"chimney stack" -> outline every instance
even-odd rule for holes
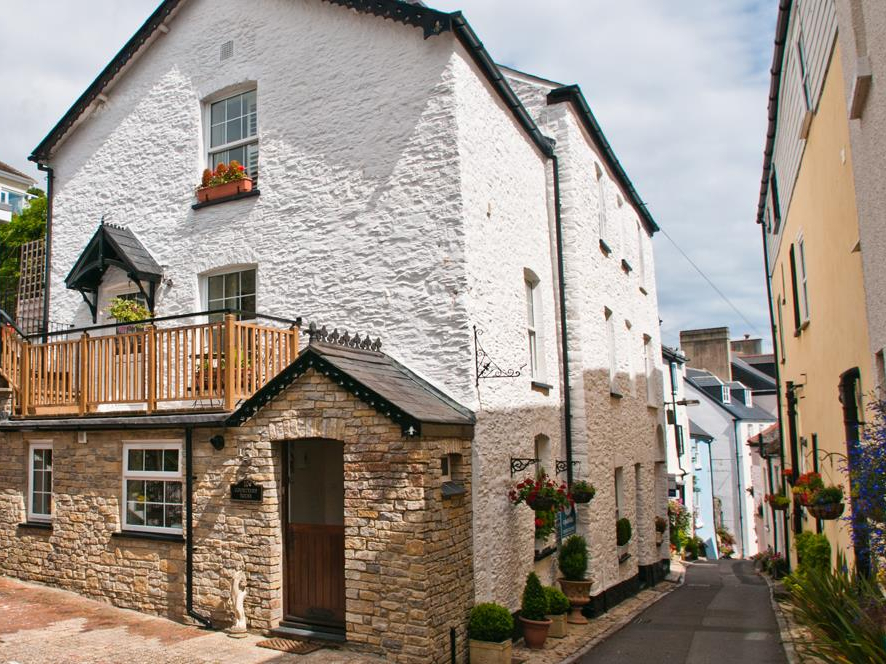
[[[727,327],[686,330],[680,332],[680,347],[688,357],[688,363],[690,367],[707,371],[716,376],[724,382],[732,382],[731,361],[731,350],[729,336],[729,331]]]

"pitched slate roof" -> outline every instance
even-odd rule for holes
[[[37,183],[33,178],[9,165],[7,163],[0,161],[0,172],[9,174],[14,176],[18,178],[24,179],[32,183]]]
[[[708,372],[689,368],[687,372],[686,381],[705,395],[713,402],[728,412],[736,419],[763,422],[771,422],[776,420],[768,411],[755,405],[748,407],[732,398],[729,403],[725,403],[712,394],[711,390],[723,385],[722,381]],[[739,383],[740,388],[747,389]]]
[[[228,419],[228,426],[239,426],[259,412],[263,407],[309,369],[314,369],[336,382],[380,413],[400,424],[405,435],[417,435],[429,425],[452,425],[472,428],[475,421],[474,414],[391,357],[379,351],[333,343],[312,341],[299,355],[293,363],[238,408]]]
[[[731,363],[733,377],[756,392],[767,391],[776,392],[776,382],[772,377],[753,366],[740,357],[733,356]]]
[[[114,265],[121,268],[134,280],[158,283],[162,277],[162,269],[130,229],[103,223],[89,241],[65,280],[67,288],[92,290],[96,289],[108,267]]]

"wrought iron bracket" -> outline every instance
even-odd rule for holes
[[[539,460],[536,458],[518,458],[510,457],[510,473],[512,478],[516,472],[521,472],[532,465],[538,465]]]
[[[476,385],[478,388],[480,379],[501,378],[515,378],[521,376],[521,370],[526,366],[525,364],[516,369],[503,369],[494,361],[491,358],[481,345],[479,339],[483,332],[473,325],[475,348],[475,361]]]
[[[564,460],[555,460],[555,470],[557,475],[559,475],[567,472],[569,468],[569,462]],[[572,461],[571,463],[573,468],[580,467],[580,461]]]

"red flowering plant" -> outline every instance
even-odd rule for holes
[[[782,475],[785,479],[790,480],[793,476],[793,470],[791,467],[787,467],[782,470]]]
[[[812,472],[808,472],[799,476],[792,489],[792,493],[799,501],[801,505],[808,506],[814,503],[814,499],[817,493],[826,487],[819,473]]]
[[[536,478],[526,478],[519,482],[509,491],[508,496],[511,503],[517,505],[524,503],[535,511],[535,535],[537,539],[545,539],[553,532],[556,522],[556,512],[570,510],[574,505],[574,501],[568,491],[565,483],[558,484],[547,476],[544,471],[540,471]]]
[[[200,185],[198,190],[216,186],[230,182],[246,179],[248,178],[245,167],[236,160],[231,160],[229,164],[219,163],[214,171],[210,169],[204,169]]]

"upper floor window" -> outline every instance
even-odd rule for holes
[[[769,198],[771,210],[771,233],[778,233],[781,221],[781,215],[776,172],[773,166],[770,176]]]
[[[53,468],[52,463],[53,451],[51,442],[35,442],[30,445],[29,468],[28,512],[27,516],[29,521],[50,521],[52,512],[52,500]]]
[[[799,281],[798,285],[799,295],[800,313],[802,322],[808,321],[810,317],[809,304],[809,299],[807,283],[807,274],[805,252],[805,243],[802,235],[797,238],[798,256],[798,273]]]
[[[609,374],[610,392],[613,394],[618,394],[617,386],[616,382],[617,378],[617,365],[616,356],[615,333],[613,317],[613,313],[609,308],[604,308],[609,365]]]
[[[797,68],[805,104],[805,109],[808,111],[812,109],[812,98],[809,73],[807,67],[804,39],[802,28],[800,28],[796,44],[798,68]]]
[[[606,241],[609,237],[608,219],[607,215],[605,189],[604,175],[603,171],[599,165],[595,163],[597,195],[597,202],[599,229],[600,240]]]
[[[649,406],[658,407],[656,377],[657,373],[654,359],[654,355],[651,351],[652,347],[651,336],[643,334],[644,362],[644,369],[646,384],[646,391],[647,403]]]
[[[540,285],[540,281],[536,275],[529,270],[524,270],[524,279],[527,314],[527,331],[531,377],[537,381],[543,381],[545,377],[545,368],[542,338],[540,327],[543,323]]]
[[[180,442],[134,442],[124,444],[123,478],[124,484],[123,529],[159,532],[181,532],[182,526],[183,496],[182,489],[181,446]]]
[[[641,287],[645,286],[646,280],[646,274],[645,257],[643,237],[644,232],[640,224],[638,222],[636,226],[637,230],[638,274],[638,276]]]
[[[220,163],[228,164],[233,160],[240,162],[253,180],[257,180],[258,172],[257,97],[255,89],[213,102],[209,106],[209,147],[207,163],[213,171]]]
[[[256,268],[249,269],[207,276],[207,310],[231,309],[248,312],[237,316],[242,319],[250,319],[255,317],[251,314],[256,311]],[[218,321],[224,319],[224,314],[219,313],[209,315],[210,322]]]

